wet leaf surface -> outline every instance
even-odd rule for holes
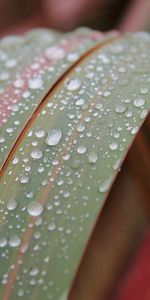
[[[88,239],[116,175],[137,132],[147,116],[150,105],[149,75],[150,65],[149,55],[150,39],[149,34],[144,33],[130,34],[112,41],[106,38],[96,34],[94,41],[89,39],[92,33],[82,33],[83,44],[78,42],[80,31],[71,38],[73,47],[77,39],[77,47],[70,50],[70,40],[67,54],[60,45],[66,38],[62,38],[54,48],[43,50],[48,60],[52,55],[57,61],[54,66],[39,65],[38,76],[27,76],[28,84],[22,93],[22,84],[18,78],[17,87],[14,91],[21,89],[22,97],[18,96],[18,107],[9,113],[9,117],[2,116],[2,124],[0,140],[1,146],[1,162],[7,161],[2,171],[0,183],[0,276],[1,284],[0,295],[2,300],[29,299],[67,299],[67,294]],[[7,157],[13,143],[21,131],[19,138],[11,154]],[[32,114],[32,116],[24,131],[24,123]],[[54,88],[50,90],[55,79],[57,83]],[[80,59],[84,52],[86,55]],[[92,47],[93,51],[88,52]],[[70,72],[65,72],[69,68]]]

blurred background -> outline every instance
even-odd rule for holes
[[[78,26],[87,26],[104,31],[116,28],[125,31],[149,30],[150,26],[150,0],[20,0],[0,0],[0,36],[11,33],[21,33],[29,29],[36,27],[48,27],[65,31],[71,30]]]

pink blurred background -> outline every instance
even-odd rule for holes
[[[87,26],[104,31],[118,28],[122,30],[128,30],[132,31],[139,30],[148,29],[150,25],[149,17],[150,13],[150,0],[0,0],[0,36],[11,33],[18,33],[34,27],[48,27],[65,31],[70,30],[78,26]]]

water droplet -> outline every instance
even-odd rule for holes
[[[46,144],[50,146],[54,146],[58,144],[59,143],[61,139],[63,134],[61,130],[62,129],[57,128],[59,129],[53,129],[48,132],[46,140]]]
[[[81,106],[84,105],[85,101],[83,98],[78,98],[80,99],[76,100],[76,104],[77,106]]]
[[[43,153],[39,148],[38,150],[37,148],[33,150],[30,155],[31,155],[32,158],[36,160],[37,159],[39,159],[43,157]]]
[[[147,111],[146,109],[142,111],[140,117],[140,119],[143,119],[141,120],[145,119],[148,114],[148,109]]]
[[[29,273],[31,276],[35,276],[38,275],[39,271],[37,267],[33,267],[30,271]]]
[[[85,125],[83,124],[78,124],[76,128],[76,131],[79,132],[83,132],[85,129]]]
[[[133,127],[131,130],[131,134],[133,134],[133,135],[137,133],[138,131],[138,127]]]
[[[43,208],[42,204],[39,203],[35,201],[33,201],[28,205],[27,209],[28,213],[32,216],[37,216],[41,215],[42,211],[43,213]]]
[[[7,244],[7,239],[4,237],[0,237],[0,248],[2,248],[6,246]]]
[[[76,170],[80,168],[81,164],[80,160],[74,160],[72,163],[71,168],[72,166],[72,169]]]
[[[86,151],[86,147],[83,145],[79,145],[78,149],[77,147],[77,152],[80,154],[84,154]]]
[[[0,143],[4,143],[5,142],[5,138],[4,137],[0,135]]]
[[[101,102],[97,102],[95,107],[97,110],[101,110],[103,108],[103,104]]]
[[[8,242],[11,247],[16,247],[20,245],[21,241],[20,237],[14,234],[11,236],[10,237],[9,242]]]
[[[123,104],[117,104],[115,108],[115,112],[117,113],[121,113],[120,114],[125,112],[126,108]]]
[[[116,150],[118,148],[118,144],[115,142],[113,142],[109,144],[109,148],[112,150]]]
[[[43,80],[41,78],[37,77],[35,78],[33,78],[29,79],[29,88],[32,89],[40,89],[43,85]]]
[[[41,129],[37,129],[35,133],[35,135],[37,138],[41,138],[45,136],[45,131]]]
[[[21,182],[19,183],[25,184],[29,182],[29,177],[25,175],[24,175],[22,176],[21,176],[19,180]]]
[[[20,297],[24,296],[24,290],[23,289],[19,289],[17,293],[17,296]]]
[[[17,203],[14,199],[10,199],[7,203],[6,206],[8,211],[12,211],[16,209],[17,205]]]
[[[109,178],[102,182],[101,183],[99,187],[99,191],[103,193],[108,191],[109,188],[111,184],[112,180],[112,176],[110,177]]]
[[[63,156],[63,160],[68,161],[70,158],[70,154],[68,153],[64,155]]]
[[[134,106],[136,107],[140,107],[144,105],[145,104],[145,100],[142,98],[138,98],[134,100]]]
[[[98,158],[98,154],[94,152],[92,152],[88,155],[88,159],[89,163],[92,163],[93,164],[97,162]]]
[[[73,91],[79,89],[81,85],[81,81],[77,78],[74,78],[70,80],[67,85],[67,89],[70,91]]]
[[[14,83],[14,85],[16,88],[20,88],[24,86],[24,81],[21,79],[17,79]]]
[[[50,223],[48,226],[48,230],[50,231],[54,231],[56,228],[56,227],[55,223]]]
[[[141,94],[147,94],[148,92],[148,88],[144,87],[146,88],[141,88],[140,91]]]
[[[76,61],[77,60],[79,56],[78,53],[69,53],[67,56],[67,60],[71,62]]]
[[[114,164],[113,166],[113,170],[118,170],[119,167],[121,162],[121,159],[117,159]]]
[[[59,47],[60,46],[54,46],[47,48],[45,51],[45,55],[48,59],[52,60],[50,59],[57,59],[55,60],[63,58],[65,54],[65,53],[64,49]]]

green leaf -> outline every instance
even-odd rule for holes
[[[129,34],[124,37],[114,35],[112,41],[112,34],[104,36],[90,31],[82,30],[61,39],[57,45],[77,42],[76,48],[68,48],[72,56],[65,52],[63,58],[60,51],[47,52],[47,55],[57,55],[61,60],[57,62],[46,71],[40,64],[40,76],[37,81],[32,80],[28,82],[26,97],[19,97],[20,109],[10,113],[7,122],[2,122],[1,135],[1,160],[2,164],[0,186],[0,250],[1,268],[0,272],[1,284],[0,295],[2,300],[10,299],[15,300],[19,296],[23,299],[52,299],[56,300],[67,299],[67,295],[86,245],[98,216],[115,178],[129,148],[133,144],[134,137],[146,118],[150,106],[149,93],[149,76],[150,64],[149,55],[150,39],[149,34],[143,33]],[[72,61],[69,57],[77,57]],[[14,89],[16,96],[18,88]],[[15,134],[11,128],[15,129]]]
[[[1,131],[1,140],[3,141],[5,132],[9,133],[5,137],[5,143],[0,150],[0,163],[3,164],[8,154],[12,148],[12,143],[15,144],[23,129],[30,120],[38,107],[43,101],[43,99],[52,87],[54,86],[64,73],[88,51],[95,47],[104,43],[116,37],[116,33],[112,33],[105,35],[85,29],[80,29],[61,38],[61,36],[50,31],[36,30],[29,32],[24,38],[18,37],[10,37],[4,38],[1,42],[2,69],[0,75],[0,90],[1,100],[0,107],[1,111],[0,120],[0,128],[3,124]],[[16,64],[12,66],[12,61]],[[11,68],[7,65],[11,63]]]

